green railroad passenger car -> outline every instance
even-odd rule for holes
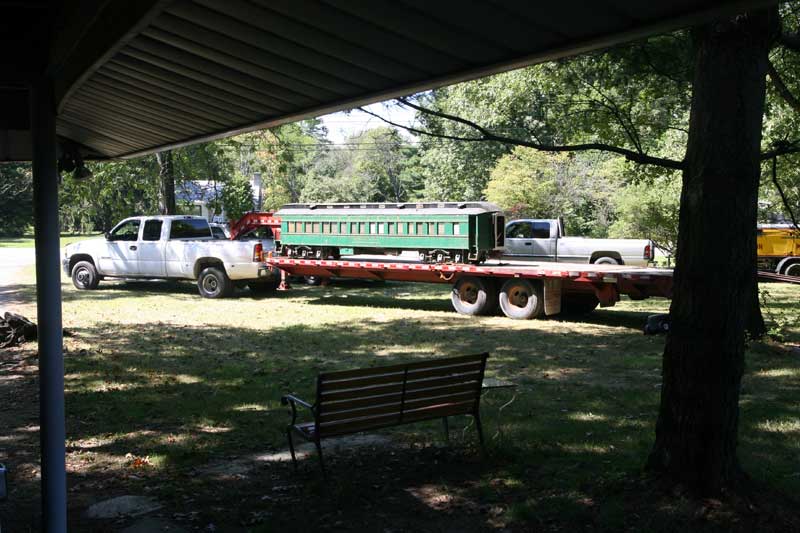
[[[496,205],[486,202],[434,203],[287,204],[275,214],[281,219],[281,237],[278,248],[282,256],[323,259],[355,254],[386,254],[395,255],[407,250],[418,251],[420,260],[427,262],[466,262],[479,263],[503,253],[505,219],[502,212]]]

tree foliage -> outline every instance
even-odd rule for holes
[[[0,236],[22,236],[33,222],[32,197],[32,185],[30,165],[0,164]]]

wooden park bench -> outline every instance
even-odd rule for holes
[[[313,405],[292,395],[284,395],[280,402],[291,407],[292,420],[286,431],[293,464],[297,468],[293,437],[293,433],[315,444],[323,473],[325,472],[321,443],[323,439],[435,419],[443,419],[446,436],[448,434],[447,417],[458,415],[473,415],[482,451],[484,444],[479,410],[482,386],[488,353],[460,357],[435,359],[405,364],[324,373],[317,376],[316,400]],[[307,408],[313,417],[313,421],[297,423],[298,405]]]

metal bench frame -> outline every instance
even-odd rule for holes
[[[281,403],[290,407],[292,420],[285,430],[294,467],[298,469],[293,439],[293,433],[315,444],[323,474],[325,470],[321,441],[328,438],[442,418],[446,438],[450,440],[447,417],[458,415],[471,415],[474,419],[481,449],[485,452],[480,413],[480,397],[488,353],[451,358],[439,358],[399,365],[366,368],[319,374],[316,383],[316,400],[313,405],[292,394],[283,395]],[[298,406],[305,408],[313,416],[313,422],[298,423]]]

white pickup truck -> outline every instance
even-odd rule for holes
[[[528,258],[539,261],[605,264],[621,264],[637,266],[646,266],[654,258],[654,246],[652,241],[645,239],[601,239],[565,236],[562,220],[558,219],[521,219],[510,221],[506,226],[505,257]]]
[[[278,271],[267,266],[262,261],[263,255],[274,249],[273,239],[251,240],[231,240],[215,239],[206,218],[192,216],[147,216],[127,218],[118,224],[101,239],[92,239],[71,244],[65,248],[62,263],[64,271],[72,280],[75,287],[81,290],[95,289],[103,278],[186,279],[196,280],[199,292],[205,298],[218,298],[230,295],[235,285],[247,284],[254,293],[274,289],[280,281]]]

